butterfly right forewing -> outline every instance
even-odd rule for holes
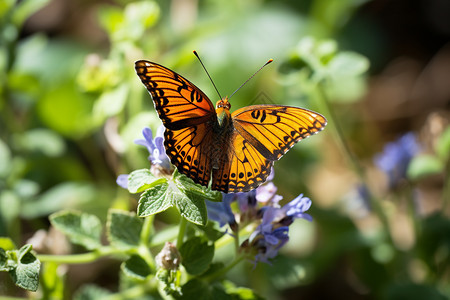
[[[302,140],[323,130],[328,121],[321,114],[305,109],[296,107],[277,105],[255,105],[242,108],[234,112],[232,116],[235,129],[267,159],[273,161],[280,159],[294,144]]]

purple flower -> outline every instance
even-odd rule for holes
[[[163,169],[170,170],[170,159],[166,154],[163,142],[164,142],[164,132],[165,128],[161,125],[158,129],[155,137],[153,140],[153,135],[151,129],[147,127],[143,129],[142,134],[143,132],[144,139],[139,139],[135,140],[135,144],[141,145],[147,147],[150,154],[148,158],[153,165],[160,165]]]
[[[413,133],[407,133],[394,142],[388,143],[384,148],[383,153],[377,155],[374,159],[375,165],[387,175],[389,180],[389,187],[392,188],[396,186],[400,181],[406,177],[406,171],[411,160],[420,150],[420,148]]]
[[[246,213],[250,211],[254,211],[256,206],[257,206],[256,194],[256,190],[252,190],[248,192],[238,193],[235,194],[235,199],[237,200],[240,212],[242,213]]]
[[[147,147],[150,154],[148,158],[152,165],[151,172],[156,176],[169,173],[171,166],[170,161],[168,157],[165,152],[165,149],[163,144],[164,140],[164,132],[165,128],[161,125],[158,129],[155,137],[153,140],[153,134],[151,129],[147,127],[143,129],[142,134],[143,132],[144,139],[139,139],[135,140],[135,144],[141,145]],[[116,183],[121,187],[127,189],[128,187],[128,174],[123,174],[118,176]]]
[[[303,197],[303,194],[300,194],[300,195],[280,209],[281,213],[285,217],[287,217],[293,219],[301,218],[305,219],[312,222],[312,218],[309,214],[305,213],[311,206],[312,202],[311,201],[308,197]]]
[[[235,218],[230,206],[232,201],[234,201],[234,194],[223,194],[222,202],[215,202],[206,200],[206,204],[208,216],[209,219],[219,222],[220,227],[224,226],[225,224],[229,224],[232,229],[237,225]]]
[[[279,249],[287,243],[289,239],[289,224],[290,226],[295,218],[302,218],[311,221],[312,217],[308,214],[304,213],[311,207],[311,200],[301,194],[293,200],[281,208],[268,206],[263,209],[263,216],[261,224],[256,229],[249,238],[250,245],[258,251],[255,257],[255,263],[260,262],[269,263],[269,260],[277,255]]]
[[[279,206],[278,202],[284,198],[281,196],[276,194],[277,190],[277,188],[274,183],[270,181],[260,186],[256,189],[256,193],[255,197],[257,201],[265,204],[272,203],[272,205],[277,207]]]
[[[119,186],[125,189],[128,189],[128,179],[129,175],[127,174],[122,174],[118,176],[116,182]]]

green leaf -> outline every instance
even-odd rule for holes
[[[207,222],[207,213],[206,206],[204,198],[199,197],[195,194],[188,192],[184,193],[179,190],[172,189],[170,196],[181,215],[189,221],[196,224],[204,226]]]
[[[5,20],[6,20],[6,16],[12,9],[13,8],[16,1],[14,0],[5,0],[1,2],[0,3],[0,19]]]
[[[157,178],[151,173],[149,169],[140,169],[130,173],[128,179],[128,189],[130,193],[138,193],[148,189],[154,186],[167,181],[167,178]]]
[[[164,182],[159,181],[160,179],[154,181],[150,184],[151,188],[147,189],[141,196],[138,207],[138,216],[143,217],[155,214],[163,211],[175,205],[179,211],[181,215],[191,222],[200,225],[205,225],[207,222],[207,214],[205,202],[205,198],[217,199],[217,193],[204,191],[192,182],[183,179],[176,170],[171,181],[164,180]],[[147,180],[140,180],[141,175],[145,178],[150,178],[148,171],[139,170],[137,182],[132,184],[133,190],[139,190],[135,188]]]
[[[222,193],[218,192],[219,191],[214,191],[207,187],[197,184],[185,175],[180,173],[179,173],[177,169],[174,173],[173,177],[178,187],[189,197],[197,197],[208,200],[218,202],[222,201]]]
[[[370,64],[367,58],[357,53],[348,51],[346,52],[340,52],[334,56],[327,66],[331,76],[335,78],[346,77],[351,77],[360,75],[364,73],[368,70]]]
[[[63,211],[50,215],[49,219],[52,225],[59,230],[68,236],[68,237],[73,243],[81,245],[90,250],[96,249],[102,246],[100,239],[102,227],[99,219],[94,215],[73,211]]]
[[[148,276],[152,274],[152,270],[143,258],[137,255],[132,255],[128,260],[123,263],[122,262],[121,268],[125,275],[132,278],[140,280],[145,280],[147,276]]]
[[[36,128],[38,129],[33,129],[23,133],[23,134],[14,136],[14,142],[16,146],[23,150],[30,152],[39,152],[46,156],[55,157],[61,155],[65,150],[65,145],[62,137],[51,130],[42,128]]]
[[[197,226],[197,230],[198,230],[204,233],[204,234],[208,239],[209,240],[213,242],[217,240],[222,237],[225,233],[224,231],[220,230],[218,223],[219,222],[213,222],[209,221],[205,226]]]
[[[141,196],[139,200],[138,208],[137,209],[139,217],[144,217],[152,215],[159,213],[168,209],[168,208],[173,206],[171,198],[167,195],[169,188],[169,184],[166,182],[157,185],[145,191]]]
[[[0,247],[0,271],[8,271],[11,269],[8,266],[7,261],[8,263],[8,257],[4,249]]]
[[[431,155],[423,154],[425,155],[420,155],[413,158],[408,167],[407,172],[407,177],[412,180],[417,180],[424,177],[434,174],[438,174],[442,172],[444,168],[444,164],[436,157]]]
[[[176,170],[173,175],[173,180],[177,186],[172,188],[172,194],[173,202],[179,211],[181,215],[191,222],[203,226],[207,224],[207,213],[205,199],[212,199],[212,201],[218,201],[217,199],[222,197],[220,192],[215,192],[194,183],[192,180],[181,174]]]
[[[19,1],[15,11],[14,12],[13,17],[13,21],[16,25],[21,26],[25,21],[27,19],[33,14],[45,6],[49,1],[50,0],[27,0],[23,1]]]
[[[205,282],[201,281],[197,279],[192,279],[182,286],[182,295],[178,299],[188,300],[192,299],[213,300],[211,299],[218,300],[230,300],[234,298],[230,295],[226,294],[221,287],[214,284],[209,284]]]
[[[93,109],[93,113],[96,120],[99,124],[103,123],[106,118],[117,115],[120,111],[121,112],[125,104],[129,90],[129,86],[128,83],[124,83],[111,90],[104,92],[95,103]]]
[[[445,130],[440,137],[437,143],[436,151],[441,159],[444,161],[448,160],[450,156],[450,126],[445,129]]]
[[[0,138],[0,178],[2,178],[6,177],[9,173],[12,166],[12,160],[11,152],[8,146]]]
[[[65,285],[67,281],[66,274],[61,274],[60,269],[60,263],[56,262],[52,262],[46,261],[41,267],[40,278],[41,290],[45,292],[42,298],[49,299],[64,299],[65,291]]]
[[[225,281],[223,284],[226,292],[229,295],[233,296],[233,300],[262,300],[265,299],[261,297],[255,293],[252,289],[240,287],[236,287],[233,283],[229,281]]]
[[[74,300],[95,300],[107,298],[107,296],[111,295],[111,292],[105,289],[91,284],[86,284],[88,285],[83,285],[76,293],[74,296]]]
[[[10,238],[6,237],[0,237],[0,248],[4,249],[6,251],[16,249],[16,247],[14,243]]]
[[[39,282],[39,278],[40,262],[31,252],[32,246],[28,244],[23,246],[17,253],[18,263],[16,268],[10,271],[10,274],[12,279],[16,285],[27,290],[36,291],[38,287]]]
[[[182,258],[182,265],[186,268],[187,272],[193,275],[197,275],[201,274],[206,271],[209,267],[212,261],[214,254],[214,245],[209,245],[207,241],[203,241],[200,237],[194,237],[183,243],[179,250],[181,254]]]
[[[140,234],[142,229],[143,221],[142,219],[137,217],[134,213],[118,210],[111,209],[108,214],[107,229],[107,236],[112,246],[122,249],[126,250],[137,247],[139,246],[140,238]]]
[[[64,182],[53,187],[34,200],[23,203],[22,207],[21,216],[28,218],[34,218],[50,214],[56,211],[79,206],[82,204],[92,203],[98,196],[97,192],[92,184],[80,182]]]
[[[92,116],[92,107],[93,103],[89,96],[77,89],[72,82],[67,81],[51,88],[47,88],[44,95],[37,104],[37,109],[40,119],[49,127],[55,131],[67,136],[80,136],[85,134],[95,126]],[[61,95],[64,95],[64,101],[61,101]]]

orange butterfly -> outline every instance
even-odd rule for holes
[[[281,158],[295,143],[320,131],[325,127],[327,120],[322,115],[309,110],[290,106],[272,105],[255,105],[242,108],[230,114],[230,105],[227,96],[218,101],[215,108],[207,96],[195,85],[177,73],[156,63],[140,60],[134,64],[137,74],[152,96],[155,107],[166,129],[164,134],[166,153],[179,171],[201,185],[208,186],[212,174],[212,189],[228,193],[249,191],[264,183],[270,173],[273,162]]]

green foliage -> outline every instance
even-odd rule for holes
[[[81,245],[90,250],[98,248],[101,246],[100,236],[102,228],[100,220],[96,216],[84,213],[78,212],[63,211],[51,215],[49,219],[53,226],[62,232],[66,234],[73,243]]]
[[[134,279],[143,281],[144,280],[153,273],[151,269],[143,258],[137,255],[133,255],[121,265],[121,268],[125,275],[129,277]]]
[[[111,295],[112,293],[105,289],[97,286],[95,285],[89,284],[84,286],[78,291],[77,292],[74,297],[74,300],[92,300],[103,299]]]
[[[210,245],[207,240],[205,241],[198,237],[193,237],[187,241],[181,246],[179,250],[183,258],[182,262],[188,273],[194,275],[199,275],[205,272],[209,267],[211,263],[214,256],[214,245]]]
[[[166,181],[162,178],[157,178],[151,173],[149,169],[142,169],[140,170],[136,170],[129,174],[128,181],[128,189],[130,193],[137,193],[142,192],[152,187],[153,186]]]
[[[364,74],[368,71],[369,66],[369,62],[367,58],[357,53],[349,51],[338,51],[338,44],[333,40],[318,41],[312,37],[306,37],[301,39],[290,58],[284,65],[285,70],[300,70],[300,78],[302,86],[306,87],[306,92],[310,89],[314,89],[317,83],[325,84],[327,93],[332,101],[349,102],[357,102],[366,91]]]
[[[135,247],[139,246],[140,242],[140,236],[143,224],[143,220],[139,218],[133,213],[129,213],[124,211],[118,210],[110,210],[108,214],[107,230],[107,234],[108,240],[110,244],[117,248],[125,250],[125,251]]]
[[[18,250],[6,250],[6,251],[2,248],[0,248],[0,271],[8,271],[14,283],[18,286],[24,289],[32,291],[36,291],[38,289],[39,277],[39,272],[41,263],[31,251],[32,247],[29,243]]]
[[[444,164],[436,157],[432,155],[421,155],[414,158],[408,168],[407,175],[409,179],[416,180],[429,175],[441,173],[444,169]]]
[[[433,175],[442,174],[449,163],[450,154],[450,127],[447,127],[442,134],[438,139],[434,149],[434,154],[425,154],[419,155],[413,158],[413,159],[408,167],[407,174],[408,178],[412,180],[419,180],[428,176]]]
[[[194,184],[191,179],[175,171],[171,180],[163,178],[159,179],[154,179],[146,170],[139,170],[130,174],[128,184],[129,192],[134,192],[146,188],[146,191],[141,194],[138,207],[138,216],[144,217],[156,214],[164,211],[173,206],[177,208],[181,215],[189,221],[196,224],[202,225],[206,225],[207,219],[206,207],[204,203],[205,199],[213,201],[217,201],[222,197],[219,192],[212,191],[207,188]],[[152,186],[157,182],[157,185]]]

